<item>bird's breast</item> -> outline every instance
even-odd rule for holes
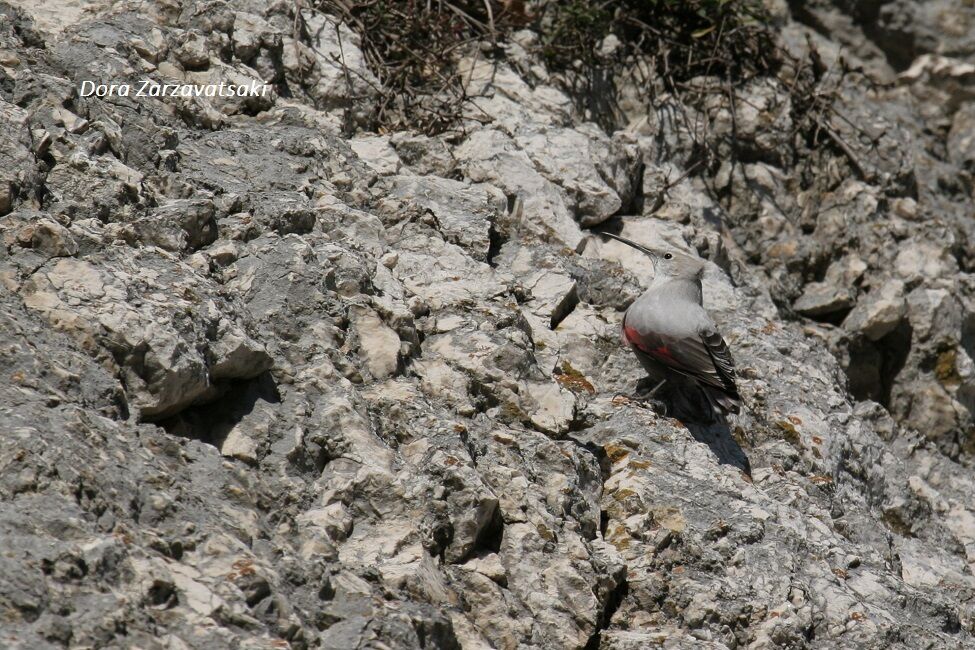
[[[685,336],[711,321],[703,307],[694,298],[693,294],[689,295],[679,287],[664,287],[648,290],[629,307],[624,318],[624,335],[628,342],[645,339],[652,335],[675,336]]]

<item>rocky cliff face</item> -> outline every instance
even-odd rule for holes
[[[823,88],[836,95],[836,119],[818,126],[829,148],[796,141],[790,91],[780,78],[755,79],[732,101],[622,101],[626,126],[610,134],[584,119],[573,101],[516,40],[503,58],[463,57],[470,120],[449,134],[348,132],[381,99],[354,32],[327,15],[290,2],[6,2],[0,13],[0,641],[9,648],[635,648],[975,647],[975,433],[975,213],[972,172],[975,161],[975,12],[964,1],[771,4],[783,47],[820,63]],[[653,275],[644,257],[617,243],[590,237],[583,228],[610,220],[632,239],[661,242],[708,258],[704,300],[735,353],[746,409],[729,427],[686,425],[622,399],[642,374],[616,337],[623,311]],[[81,97],[81,82],[140,84],[146,78],[201,84],[271,82],[275,89],[264,97]],[[702,123],[715,147],[739,147],[721,164],[695,172],[693,129]]]

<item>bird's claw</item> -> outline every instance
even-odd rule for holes
[[[663,401],[654,399],[645,399],[641,401],[641,405],[645,408],[649,408],[662,417],[668,417],[668,407]]]
[[[612,402],[616,406],[633,403],[642,408],[649,409],[666,418],[668,410],[667,406],[663,401],[652,398],[652,394],[642,393],[631,394],[633,395],[618,394],[613,397]]]

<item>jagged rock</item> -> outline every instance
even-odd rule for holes
[[[359,354],[364,358],[365,367],[373,378],[381,380],[395,373],[399,364],[400,340],[395,331],[388,327],[374,311],[366,307],[356,306],[350,311],[350,320],[359,340]]]
[[[206,199],[183,199],[169,202],[149,212],[147,216],[136,220],[133,224],[133,229],[140,241],[148,245],[154,245],[169,251],[194,251],[215,241],[217,237],[217,225],[215,217],[216,210],[212,200]]]
[[[527,394],[533,403],[529,408],[529,416],[532,423],[538,430],[555,435],[562,435],[567,431],[575,417],[575,398],[569,390],[565,389],[556,382],[540,383],[531,382],[527,386]]]
[[[945,246],[927,242],[915,242],[901,248],[894,262],[896,272],[907,281],[916,281],[921,278],[935,279],[944,275],[955,272],[957,263]]]
[[[68,333],[92,354],[114,359],[122,373],[134,407],[146,418],[163,417],[206,397],[212,388],[211,380],[251,377],[267,369],[271,362],[263,347],[244,333],[240,325],[221,317],[221,311],[214,299],[201,297],[195,292],[208,290],[208,286],[178,263],[144,253],[138,257],[109,256],[96,266],[92,260],[61,259],[37,270],[21,289],[25,306],[43,315],[56,328]],[[130,303],[127,292],[128,287],[140,287],[142,297]],[[195,349],[187,347],[183,342],[186,337],[195,342]]]
[[[807,285],[804,292],[792,306],[799,313],[812,317],[823,317],[847,310],[854,305],[854,297],[848,288],[840,286],[827,282],[818,282]]]
[[[487,301],[506,292],[508,278],[496,272],[487,265],[463,254],[462,249],[439,238],[417,234],[399,241],[400,251],[391,272],[407,291],[423,300],[431,309],[438,310],[444,307],[470,301]]]
[[[239,11],[234,14],[233,30],[231,36],[235,56],[245,63],[250,63],[258,54],[262,47],[272,47],[276,45],[275,41],[280,41],[280,37],[274,27],[260,16],[246,11]]]
[[[349,141],[349,145],[359,158],[380,175],[391,175],[399,173],[402,163],[396,151],[391,145],[389,136],[359,136]]]
[[[967,5],[949,0],[938,0],[917,5],[899,0],[865,11],[876,12],[877,33],[875,37],[881,46],[896,65],[905,65],[911,61],[908,57],[929,52],[963,57],[975,52],[975,40],[966,28],[975,20],[975,12]]]
[[[904,283],[898,280],[892,280],[882,284],[876,292],[872,292],[861,298],[854,309],[850,312],[844,321],[843,325],[847,330],[861,333],[871,340],[875,341],[884,337],[898,326],[906,314],[907,306],[904,297]]]
[[[955,113],[952,123],[947,142],[949,156],[955,164],[965,169],[975,168],[975,102],[967,102]]]
[[[561,251],[556,252],[551,249],[507,245],[502,250],[498,258],[519,278],[519,284],[527,294],[526,305],[533,316],[547,323],[548,329],[553,329],[569,315],[579,303],[578,287],[577,282],[566,267],[566,258]]]
[[[177,42],[172,49],[174,55],[178,62],[186,69],[195,69],[204,68],[209,65],[209,52],[206,41],[202,35],[191,32],[180,34]]]
[[[440,400],[456,409],[459,415],[472,416],[476,411],[469,398],[470,382],[466,375],[453,369],[450,365],[439,359],[421,359],[413,362],[412,369],[420,379],[420,389],[430,398]]]
[[[563,188],[572,199],[574,212],[582,227],[591,227],[604,221],[629,205],[633,196],[638,159],[634,148],[608,138],[594,125],[589,124],[576,128],[541,128],[537,130],[521,130],[514,139],[531,159],[540,173]]]
[[[907,313],[914,335],[923,340],[930,339],[936,336],[938,332],[954,330],[953,326],[960,326],[961,315],[959,306],[957,302],[946,289],[918,287],[909,293],[907,297]]]
[[[297,87],[305,89],[318,109],[341,111],[351,123],[364,122],[368,117],[373,99],[377,96],[379,84],[372,70],[367,66],[364,55],[359,47],[359,37],[344,23],[336,22],[333,17],[318,11],[301,12],[301,21],[311,38],[311,42],[307,43],[294,39],[290,34],[282,37],[282,63],[290,78]]]
[[[410,170],[419,175],[433,175],[446,178],[451,176],[457,164],[450,146],[444,136],[436,137],[429,137],[407,131],[391,134],[389,141],[402,161]]]
[[[79,250],[77,241],[68,229],[56,222],[39,215],[26,212],[22,214],[12,214],[6,217],[6,222],[0,230],[4,235],[4,244],[8,249],[17,248],[29,249],[43,256],[44,260],[56,257],[68,257],[76,255]],[[14,226],[21,221],[28,221],[20,227]]]
[[[508,133],[514,133],[527,124],[534,124],[558,126],[568,122],[572,113],[572,101],[568,95],[550,85],[531,86],[506,63],[499,63],[481,56],[462,58],[458,66],[466,95],[471,98],[470,105],[466,110],[471,119],[480,124],[485,115],[489,116]]]
[[[753,150],[755,157],[777,163],[788,162],[782,159],[787,147],[788,135],[793,129],[791,114],[791,99],[789,93],[778,82],[769,79],[753,80],[744,88],[733,106],[728,105],[726,96],[719,96],[723,101],[710,110],[715,111],[714,126],[718,133],[734,137],[737,146],[744,146]]]
[[[47,175],[44,185],[48,196],[47,203],[54,214],[67,214],[73,219],[91,218],[116,222],[130,221],[141,212],[144,207],[142,192],[144,178],[142,174],[110,156],[93,158],[80,151],[75,153],[58,165]]]
[[[30,131],[26,128],[29,114],[20,108],[0,98],[0,138],[2,143],[0,165],[0,217],[11,211],[24,186],[28,184],[33,171],[30,163],[31,151],[24,139],[29,141]]]
[[[535,235],[543,240],[555,241],[575,250],[583,239],[582,232],[573,217],[568,198],[563,190],[536,171],[533,161],[510,137],[496,130],[484,130],[476,132],[456,149],[455,154],[469,178],[476,182],[493,183],[508,195],[518,197],[512,217],[513,228]]]
[[[391,180],[391,195],[401,198],[413,200],[422,208],[431,212],[437,218],[437,227],[449,241],[467,250],[475,259],[486,261],[491,242],[490,231],[498,216],[506,211],[506,199],[502,192],[488,184],[467,184],[449,179],[425,176],[394,176]]]

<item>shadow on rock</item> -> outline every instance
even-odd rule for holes
[[[707,444],[721,464],[728,464],[738,468],[751,477],[750,461],[747,455],[732,435],[730,427],[725,417],[714,415],[710,405],[699,390],[683,387],[669,389],[665,384],[659,395],[659,400],[667,415],[680,421],[697,441]]]
[[[267,370],[254,379],[231,381],[221,386],[219,395],[207,402],[190,407],[171,417],[156,423],[172,434],[200,441],[221,448],[232,430],[245,422],[250,415],[263,404],[276,404],[281,401],[275,381]]]
[[[682,421],[696,441],[707,444],[721,464],[728,464],[738,468],[746,474],[751,477],[750,461],[748,457],[732,435],[729,425],[725,422],[706,424]]]

